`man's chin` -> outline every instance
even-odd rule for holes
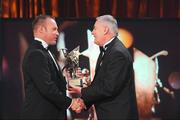
[[[52,45],[54,45],[58,42],[56,41],[54,41],[53,40]]]
[[[100,44],[96,41],[93,42],[97,45],[98,45]]]

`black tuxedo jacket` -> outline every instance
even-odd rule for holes
[[[138,119],[137,105],[136,100],[135,90],[135,86],[133,74],[133,63],[131,55],[118,38],[115,38],[108,46],[104,55],[103,58],[100,68],[96,68],[98,69],[95,74],[94,80],[90,86],[86,88],[82,88],[82,98],[84,101],[87,107],[91,106],[93,103],[95,106],[98,120],[99,119],[114,119],[119,120],[124,119],[122,120],[129,119]]]
[[[25,119],[49,119],[66,119],[66,109],[70,106],[71,102],[70,98],[66,97],[66,82],[61,72],[57,69],[53,60],[46,49],[41,45],[41,42],[34,40],[30,47],[28,49],[24,57],[23,63],[22,68],[23,66],[23,71],[25,86],[25,99],[22,110],[22,118]]]

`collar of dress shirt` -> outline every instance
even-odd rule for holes
[[[107,48],[105,46],[109,44],[115,37],[112,37],[109,41],[104,44],[103,47],[106,51]]]
[[[42,45],[46,50],[48,46],[48,45],[45,41],[39,38],[35,37],[35,41],[36,40],[42,43]]]

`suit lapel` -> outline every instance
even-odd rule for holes
[[[53,60],[48,52],[48,50],[43,47],[41,42],[40,42],[36,40],[34,40],[32,44],[32,46],[35,46],[33,47],[38,48],[42,50],[42,52],[43,50],[45,54],[46,53],[50,60],[53,65],[54,68],[55,66],[56,71],[61,79],[64,79],[63,75],[58,64],[56,60],[54,61],[56,62],[59,69],[59,71],[57,68]]]
[[[54,59],[56,61],[53,61],[53,59],[48,52],[46,49],[47,53],[47,54],[50,60],[53,65],[54,68],[55,66],[55,69],[61,79],[64,79],[62,72],[60,69],[60,68],[55,58]],[[56,66],[54,62],[56,62],[57,66],[56,68]],[[58,68],[57,69],[57,67],[58,67]]]
[[[101,51],[98,58],[96,66],[95,72],[97,72],[99,67],[101,66],[102,58],[103,60],[103,54],[105,54]]]
[[[111,49],[113,46],[117,41],[117,40],[120,41],[115,37],[108,45],[107,49],[105,51],[103,56],[100,55],[102,54],[100,51],[100,54],[98,58],[96,66],[95,73],[97,73],[99,69],[100,68],[104,58],[106,58],[109,53],[111,50]]]
[[[51,58],[54,64],[54,65],[59,72],[60,70],[59,66],[54,56],[50,51],[49,49],[48,51],[49,57]]]

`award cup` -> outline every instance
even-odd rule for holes
[[[79,46],[75,48],[70,52],[68,54],[67,52],[63,52],[66,59],[65,61],[65,65],[63,69],[66,69],[67,70],[70,77],[68,77],[66,76],[68,84],[68,86],[74,85],[72,86],[78,86],[82,87],[83,86],[82,79],[76,75],[76,71],[79,67],[79,54],[80,56],[79,50]]]

